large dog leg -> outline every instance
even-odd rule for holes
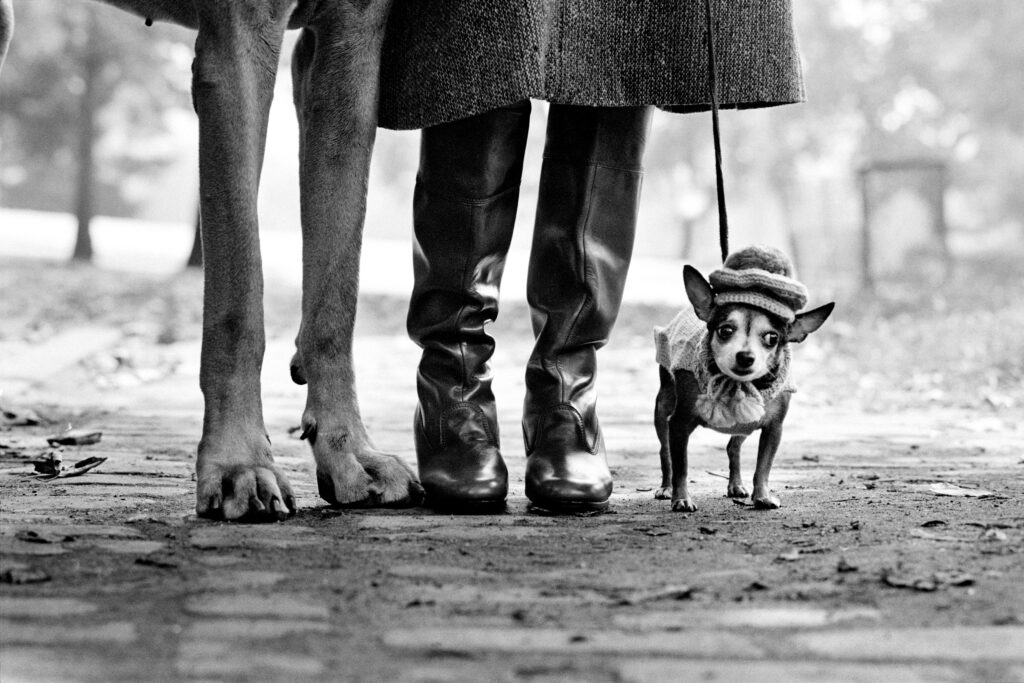
[[[302,138],[300,146],[303,243],[303,317],[292,372],[297,381],[308,381],[308,392],[302,427],[314,450],[320,496],[333,505],[391,505],[419,503],[423,494],[412,470],[396,457],[376,451],[368,436],[360,415],[352,357],[352,339],[358,292],[358,276],[368,172],[376,129],[380,49],[391,0],[339,1],[321,5],[306,27],[293,60],[296,102]]]
[[[0,70],[2,68],[12,35],[14,26],[14,21],[13,6],[11,0],[0,0]]]
[[[202,516],[235,519],[242,517],[282,518],[295,508],[290,486],[273,461],[262,415],[260,376],[265,343],[262,304],[263,286],[256,211],[258,182],[262,163],[267,120],[282,39],[287,22],[287,0],[195,2],[199,25],[193,74],[193,95],[200,122],[200,180],[205,266],[204,312],[200,383],[205,401],[203,435],[199,445],[197,467],[197,513]]]

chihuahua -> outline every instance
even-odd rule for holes
[[[801,342],[824,323],[834,308],[833,302],[803,313],[796,313],[806,302],[806,288],[792,277],[792,265],[783,253],[769,247],[751,247],[729,256],[723,269],[711,273],[711,283],[692,267],[684,267],[684,286],[692,308],[684,308],[667,327],[655,329],[660,378],[655,410],[655,426],[660,444],[662,482],[654,497],[672,500],[672,511],[691,512],[697,510],[687,487],[687,450],[689,437],[699,425],[732,435],[726,448],[729,464],[728,497],[747,498],[740,471],[740,449],[745,439],[755,430],[761,429],[751,502],[758,509],[776,509],[781,503],[768,486],[769,473],[781,441],[783,424],[794,387],[789,376],[790,344]]]

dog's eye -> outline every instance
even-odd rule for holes
[[[766,332],[762,337],[763,342],[766,347],[772,348],[778,345],[780,338],[778,333],[772,332]]]
[[[720,340],[725,341],[729,339],[735,332],[735,328],[731,325],[723,325],[716,329],[716,333]]]

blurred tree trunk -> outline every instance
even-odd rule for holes
[[[76,261],[92,261],[93,251],[90,229],[91,221],[94,215],[96,162],[95,157],[95,145],[97,133],[98,88],[102,58],[97,49],[95,24],[96,20],[94,13],[89,10],[84,26],[82,52],[83,56],[81,73],[82,81],[82,90],[79,101],[78,125],[77,180],[75,210],[77,225],[77,236],[72,258]]]
[[[193,244],[191,252],[186,263],[186,268],[201,268],[203,265],[203,257],[201,235],[201,212],[197,208],[195,223],[195,228]]]

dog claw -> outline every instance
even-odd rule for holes
[[[654,493],[654,498],[658,500],[667,500],[671,498],[671,487],[661,487],[656,489]]]
[[[289,509],[284,503],[285,499],[294,500],[288,481],[266,453],[263,465],[229,463],[225,464],[210,456],[201,457],[197,470],[197,499],[196,512],[199,517],[232,521],[277,521],[293,513],[294,505]]]

